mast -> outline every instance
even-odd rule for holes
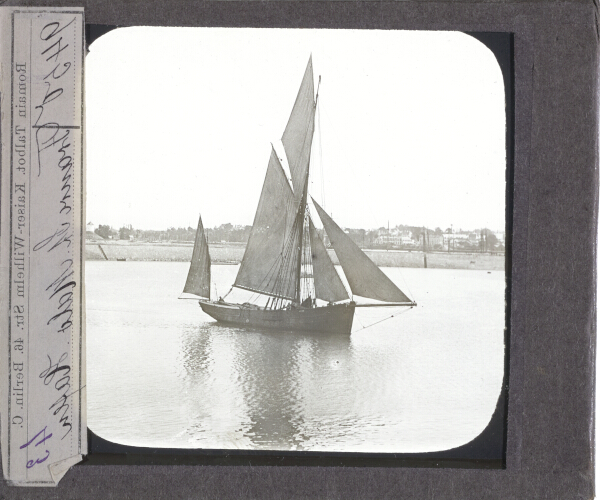
[[[319,91],[321,80],[321,75],[319,75],[317,90],[311,115],[312,122],[309,125],[307,132],[311,136],[307,138],[309,143],[308,160],[307,164],[300,208],[298,213],[300,228],[299,240],[300,244],[298,248],[297,281],[297,288],[296,293],[297,301],[301,303],[302,281],[302,269],[303,263],[306,267],[310,262],[302,260],[305,253],[305,246],[308,246],[309,257],[311,255],[310,244],[305,245],[305,227],[308,223],[306,216],[308,189],[308,182],[309,178],[311,150],[314,133],[314,121],[316,113],[316,108],[318,103]],[[310,66],[312,62],[312,55],[309,64]]]
[[[312,259],[310,249],[310,232],[308,228],[307,211],[308,184],[310,160],[315,123],[316,104],[312,66],[312,58],[310,58],[282,139],[291,173],[291,187],[284,173],[278,158],[273,149],[250,236],[234,286],[274,297],[278,305],[283,299],[301,303],[303,293],[302,282],[303,265],[308,269]],[[309,249],[305,255],[304,246]]]
[[[310,160],[315,123],[316,103],[314,89],[314,81],[311,55],[309,60],[290,116],[282,137],[282,141],[289,163],[294,195],[298,207],[295,216],[295,224],[297,231],[297,246],[293,250],[293,254],[296,259],[293,279],[295,283],[295,302],[301,302],[302,286],[302,275],[304,238],[306,218],[306,212]]]
[[[298,211],[299,237],[299,243],[297,251],[297,255],[296,284],[296,301],[301,303],[301,283],[302,261],[304,241],[304,230],[308,188],[309,166],[307,166],[306,174],[303,191],[301,204]]]

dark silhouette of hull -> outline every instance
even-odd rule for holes
[[[321,307],[308,308],[300,307],[272,310],[250,305],[231,304],[224,302],[201,301],[198,302],[203,311],[220,322],[248,327],[272,329],[284,331],[298,331],[328,333],[337,333],[350,334],[355,310],[354,302]]]

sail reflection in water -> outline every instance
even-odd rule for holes
[[[364,308],[357,311],[353,335],[294,333],[226,326],[199,312],[196,302],[171,300],[178,294],[190,266],[185,262],[96,262],[86,263],[88,363],[88,423],[91,430],[105,439],[132,446],[220,449],[340,451],[369,452],[418,452],[450,449],[474,439],[488,424],[500,393],[503,371],[504,273],[468,270],[402,269],[413,293],[423,297],[419,308],[361,331],[362,327],[407,309]],[[220,290],[233,280],[239,267],[214,265],[212,279]],[[403,283],[399,268],[381,269],[395,283]]]
[[[339,437],[339,430],[326,430],[332,423],[345,419],[351,426],[353,396],[348,393],[335,397],[335,404],[331,405],[331,398],[324,397],[329,386],[347,385],[353,362],[353,353],[350,339],[347,335],[333,334],[320,339],[318,335],[247,331],[240,332],[237,328],[222,328],[206,327],[197,332],[191,332],[184,340],[183,364],[187,373],[190,391],[194,391],[188,411],[199,418],[184,432],[191,437],[198,436],[197,440],[202,446],[271,449],[309,449],[316,444],[313,440],[317,432],[315,425],[323,426],[323,440]],[[238,423],[232,429],[222,412],[229,412],[231,407],[236,409]],[[370,415],[364,415],[366,427],[372,423]],[[206,434],[213,434],[213,444],[206,442]],[[219,397],[210,404],[205,404],[215,395]],[[207,406],[212,410],[209,416],[206,412]]]

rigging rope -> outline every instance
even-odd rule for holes
[[[321,199],[324,207],[326,207],[325,192],[324,175],[324,171],[322,155],[322,140],[321,117],[321,106],[317,106],[317,114],[318,136],[318,148],[319,160],[321,183]]]
[[[362,328],[356,331],[360,331],[365,328],[366,328],[360,320],[360,319],[355,313],[355,318],[360,324],[363,328]]]
[[[401,278],[403,282],[403,288],[405,285],[407,292],[408,290],[409,295],[414,302],[416,298],[412,293],[408,284],[408,283],[405,278],[404,275],[401,270],[402,268],[399,267],[399,273]]]
[[[373,323],[351,333],[357,333],[363,330],[387,320],[393,318],[402,314],[413,308],[414,307],[410,307],[407,309],[402,311],[400,309],[395,312],[391,315],[387,317]]]

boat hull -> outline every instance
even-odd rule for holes
[[[247,307],[242,305],[207,301],[199,301],[201,307],[204,312],[220,322],[248,327],[271,329],[286,331],[295,331],[319,333],[327,333],[350,334],[352,325],[355,308],[355,303],[340,304],[322,307],[308,308],[298,308],[274,310],[266,310],[261,308]]]

